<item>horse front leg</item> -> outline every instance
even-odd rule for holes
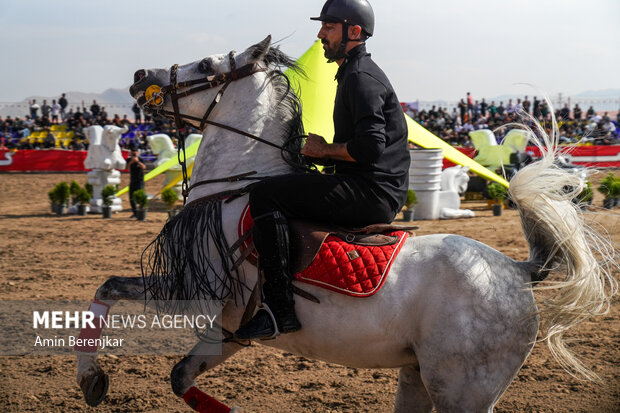
[[[108,377],[97,363],[97,345],[87,345],[76,345],[74,349],[77,356],[77,382],[82,391],[87,404],[94,407],[101,403],[107,393],[109,381]],[[145,298],[144,284],[142,277],[111,277],[98,288],[94,300],[88,309],[95,314],[95,320],[99,320],[99,317],[106,317],[111,307],[119,300],[136,300]],[[97,327],[93,328],[87,327],[81,330],[79,337],[84,342],[89,339],[99,339],[103,328]]]
[[[223,362],[243,347],[233,342],[222,344],[222,350],[220,355],[203,355],[205,348],[208,344],[199,341],[194,347],[188,356],[184,357],[181,361],[174,366],[171,373],[171,383],[173,392],[179,397],[183,399],[191,408],[198,412],[205,413],[217,413],[240,412],[240,408],[236,407],[231,408],[225,405],[214,398],[201,391],[196,385],[195,378]]]

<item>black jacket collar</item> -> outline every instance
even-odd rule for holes
[[[368,55],[364,42],[350,50],[347,54],[343,63],[339,68],[336,74],[335,78],[340,80],[345,69],[351,61],[358,59],[362,56]]]

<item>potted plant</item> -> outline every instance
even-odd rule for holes
[[[103,201],[102,212],[103,218],[111,218],[111,207],[113,203],[116,192],[115,186],[111,185],[106,185],[102,190],[102,203]]]
[[[616,204],[616,198],[620,197],[619,190],[620,180],[615,177],[613,173],[609,173],[606,177],[602,179],[599,188],[598,186],[598,191],[604,195],[603,207],[606,209],[612,209]]]
[[[137,207],[136,214],[136,218],[140,221],[144,221],[146,216],[146,212],[148,205],[149,199],[146,193],[142,188],[133,192],[132,199],[136,203]]]
[[[403,211],[403,221],[412,221],[413,219],[414,207],[417,202],[417,198],[414,189],[409,189],[407,193],[407,199],[406,199]]]
[[[507,196],[507,189],[502,185],[498,183],[494,182],[489,185],[487,189],[490,197],[494,202],[492,206],[493,214],[495,216],[501,216],[503,208],[504,202]]]
[[[583,209],[586,209],[592,203],[593,197],[593,192],[592,187],[590,181],[585,181],[585,186],[582,190],[573,200],[574,203],[578,205]]]
[[[71,201],[72,199],[72,205],[78,205],[79,203],[77,197],[82,188],[81,187],[75,180],[72,180],[69,187],[70,191]]]
[[[178,212],[175,207],[179,198],[178,194],[173,188],[168,188],[161,192],[161,197],[162,201],[166,204],[168,211],[169,218],[174,217]]]
[[[77,207],[78,215],[82,216],[86,215],[86,209],[88,204],[90,203],[91,197],[90,193],[84,188],[80,188],[80,189],[76,195],[75,199],[77,202]]]
[[[57,213],[58,205],[57,194],[57,190],[56,186],[49,191],[48,190],[48,195],[51,205],[51,212],[55,214]]]
[[[70,189],[69,185],[65,182],[59,182],[55,188],[56,200],[58,204],[56,212],[58,216],[65,215],[68,209],[68,203],[70,196]]]
[[[84,186],[84,188],[89,194],[91,198],[91,200],[94,194],[94,190],[93,185],[87,182]]]

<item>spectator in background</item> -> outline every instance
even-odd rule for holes
[[[91,123],[91,119],[92,121],[94,119],[91,113],[83,106],[82,109],[82,116],[86,123]]]
[[[523,110],[523,106],[521,102],[521,99],[517,99],[517,102],[514,107],[514,113],[520,114]]]
[[[512,99],[509,99],[509,101],[507,105],[506,106],[505,110],[507,115],[510,115],[515,112],[515,107],[512,102]]]
[[[490,106],[489,107],[489,114],[492,119],[495,119],[497,115],[498,109],[494,101],[492,101]]]
[[[40,107],[36,102],[36,101],[37,100],[33,99],[29,106],[30,115],[32,119],[37,119],[38,117],[38,111]]]
[[[482,115],[482,116],[486,117],[487,113],[488,104],[486,103],[485,98],[482,98],[482,100],[480,104],[480,112]]]
[[[563,108],[560,111],[558,120],[568,120],[570,117],[570,110],[568,106],[568,104],[565,104]]]
[[[592,106],[591,105],[587,111],[586,115],[586,119],[588,119],[592,118],[595,114],[595,112]]]
[[[530,110],[531,103],[528,99],[528,95],[527,97],[526,95],[522,103],[523,110],[526,114],[530,114],[531,113]]]
[[[43,102],[41,108],[41,113],[42,117],[47,117],[49,118],[51,110],[51,106],[48,105],[46,100],[43,100]]]
[[[471,119],[473,115],[473,110],[474,102],[473,98],[470,93],[471,92],[467,92],[466,96],[467,110],[468,116],[469,114],[468,119]]]
[[[575,104],[575,106],[573,110],[573,119],[576,120],[581,120],[582,115],[582,111],[578,104]]]
[[[65,96],[65,93],[62,93],[61,97],[59,98],[58,103],[60,106],[60,112],[61,118],[63,122],[66,120],[66,109],[68,105],[68,102]]]
[[[131,217],[136,217],[137,206],[133,198],[133,193],[140,189],[144,189],[144,171],[146,167],[143,159],[139,157],[137,149],[133,148],[131,151],[130,156],[127,163],[127,168],[129,169],[130,173],[129,196],[131,207],[133,213]]]
[[[93,102],[91,106],[90,105],[90,110],[93,119],[97,119],[100,113],[100,107],[97,103],[96,100],[93,100]]]
[[[43,148],[53,148],[55,147],[56,139],[53,133],[52,134],[48,127],[45,127],[44,130],[46,132],[46,136],[43,140]]]
[[[463,99],[461,99],[458,104],[459,112],[460,110],[460,115],[461,123],[464,123],[465,121],[465,117],[467,110],[467,105]]]
[[[140,124],[141,122],[141,110],[137,103],[134,103],[132,110],[134,114],[135,122],[136,124]]]
[[[52,123],[59,123],[59,117],[61,108],[59,104],[55,101],[57,100],[52,100],[51,111],[51,119]]]
[[[497,113],[500,118],[502,118],[503,117],[505,112],[505,108],[502,101],[500,101],[500,105],[497,108]]]
[[[533,101],[533,111],[532,113],[535,119],[539,119],[540,115],[541,117],[540,108],[540,101],[536,98],[538,97],[534,96]]]
[[[99,114],[99,118],[101,119],[101,123],[106,124],[108,123],[108,114],[105,109],[105,107],[101,107],[101,110]]]
[[[85,147],[83,143],[79,140],[77,136],[74,136],[71,141],[68,149],[77,151],[84,150],[85,150]]]

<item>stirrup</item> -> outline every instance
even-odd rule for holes
[[[263,302],[258,307],[259,310],[262,309],[266,311],[269,315],[271,319],[272,323],[274,327],[274,334],[272,334],[272,336],[261,339],[263,340],[269,340],[274,339],[281,334],[279,330],[277,322],[275,317],[273,313],[269,307],[267,303]]]

